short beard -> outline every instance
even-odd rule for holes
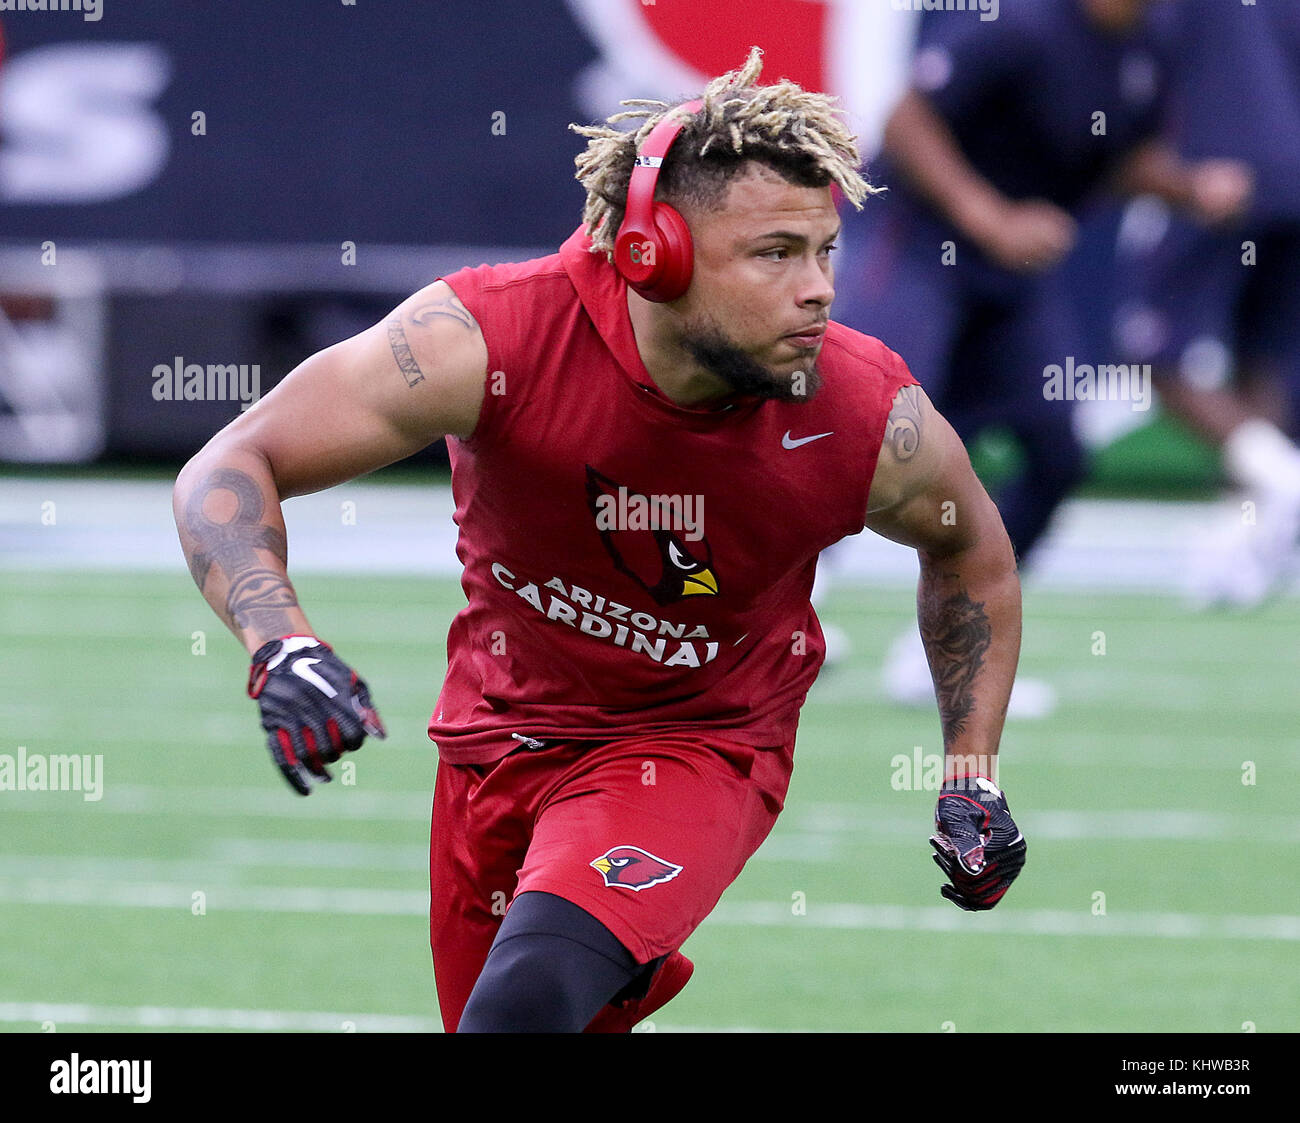
[[[806,369],[786,375],[777,374],[752,358],[735,344],[716,326],[687,328],[681,339],[681,346],[701,367],[720,379],[736,393],[766,400],[800,403],[811,401],[821,387],[822,379],[815,362],[810,362]]]

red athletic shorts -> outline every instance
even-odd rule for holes
[[[578,905],[604,924],[641,964],[677,949],[710,911],[770,831],[783,804],[790,777],[792,748],[753,748],[708,735],[650,735],[608,742],[552,742],[539,751],[522,748],[485,766],[439,763],[433,807],[430,858],[431,900],[430,930],[435,976],[444,1026],[454,1032],[508,905],[518,893],[544,890]]]

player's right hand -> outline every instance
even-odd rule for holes
[[[1007,202],[981,211],[977,220],[972,223],[969,232],[980,247],[996,264],[1014,272],[1031,273],[1043,271],[1055,265],[1073,249],[1077,234],[1077,223],[1067,211],[1044,200],[1029,199]]]
[[[367,685],[322,642],[311,636],[289,636],[265,643],[253,656],[247,693],[258,702],[271,756],[289,783],[301,796],[310,794],[312,781],[329,782],[332,778],[323,765],[337,761],[342,753],[359,749],[367,734],[385,738],[385,728],[371,701]]]
[[[1020,872],[1026,860],[1027,844],[1011,816],[1004,795],[992,781],[981,775],[967,778],[949,779],[942,787],[935,811],[936,834],[929,839],[935,851],[934,859],[952,884],[941,886],[941,894],[968,912],[992,909],[1001,899]]]
[[[1254,173],[1250,166],[1240,161],[1229,159],[1209,159],[1200,161],[1193,166],[1191,176],[1191,210],[1200,221],[1211,226],[1223,225],[1241,216],[1249,206],[1254,192]]]

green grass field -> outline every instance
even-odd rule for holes
[[[1282,601],[1251,615],[1191,615],[1169,598],[1029,594],[1022,669],[1057,684],[1064,702],[1052,719],[1008,726],[1001,780],[1031,847],[1025,874],[994,913],[966,915],[942,899],[927,843],[934,792],[894,789],[895,756],[939,751],[937,717],[886,705],[875,680],[882,652],[912,612],[907,591],[840,589],[826,611],[855,641],[852,660],[824,673],[805,708],[788,808],[768,842],[685,949],[698,964],[692,985],[654,1018],[654,1029],[860,1031],[1189,1031],[1300,1031],[1300,811],[1296,684],[1300,676],[1300,601]],[[0,572],[0,754],[103,754],[103,799],[88,802],[80,792],[0,792],[0,1029],[124,1029],[433,1029],[439,1024],[425,930],[427,816],[436,757],[423,729],[443,672],[446,625],[462,599],[452,580],[300,576],[295,583],[315,625],[370,682],[391,736],[356,753],[354,778],[299,800],[271,766],[244,683],[247,661],[180,571],[174,575]]]

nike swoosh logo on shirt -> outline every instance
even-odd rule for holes
[[[291,667],[292,673],[313,685],[329,697],[333,698],[337,696],[337,691],[324,679],[310,668],[321,661],[316,658],[299,658],[292,663]]]
[[[796,439],[792,438],[791,433],[788,429],[782,438],[782,446],[786,449],[794,449],[827,436],[833,435],[833,431]]]

